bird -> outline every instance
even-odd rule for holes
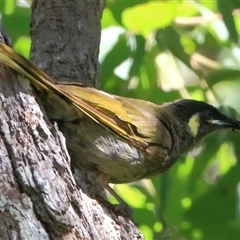
[[[187,153],[205,137],[215,131],[225,129],[240,130],[240,122],[223,114],[215,107],[205,102],[189,99],[179,99],[175,101],[159,105],[139,99],[133,99],[115,95],[75,82],[61,83],[55,81],[32,63],[4,43],[0,43],[0,62],[10,67],[17,73],[30,81],[50,121],[57,122],[59,128],[66,139],[66,143],[71,159],[72,165],[94,176],[105,189],[117,199],[120,204],[127,205],[122,198],[110,187],[109,183],[117,184],[134,182],[160,174],[169,169],[182,155]]]

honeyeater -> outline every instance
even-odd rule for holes
[[[77,83],[59,83],[54,81],[40,69],[5,44],[0,43],[0,62],[14,69],[18,75],[27,78],[33,86],[49,119],[58,123],[59,128],[65,137],[67,146],[73,165],[95,176],[104,187],[121,202],[123,201],[108,184],[113,183],[127,183],[150,177],[164,172],[174,164],[181,155],[188,152],[203,138],[216,130],[225,129],[240,129],[240,122],[221,113],[214,107],[204,102],[195,100],[185,99],[159,105],[146,101],[117,96]]]

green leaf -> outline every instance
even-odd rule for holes
[[[125,27],[130,30],[143,35],[146,36],[152,31],[158,29],[158,28],[162,28],[167,26],[174,20],[176,11],[176,2],[156,2],[152,1],[154,2],[149,2],[144,4],[140,4],[130,8],[125,9],[123,12],[122,17],[122,21]]]
[[[133,63],[131,67],[129,75],[132,76],[138,76],[140,73],[140,69],[143,64],[144,57],[146,53],[145,48],[146,41],[144,37],[141,35],[136,35],[135,38],[136,44],[136,48],[134,52],[132,54]]]
[[[230,81],[222,81],[217,84],[214,85],[213,88],[215,94],[221,103],[224,103],[224,105],[230,106],[235,109],[240,113],[240,106],[239,101],[240,103],[240,96],[239,94],[240,90],[240,86],[239,81],[240,79],[238,75],[238,79],[235,80],[234,78]]]
[[[102,64],[102,79],[106,79],[110,78],[113,74],[114,69],[118,66],[125,60],[129,57],[130,53],[131,53],[130,48],[127,43],[126,35],[124,34],[120,34],[117,42],[113,48],[106,56]]]
[[[192,16],[198,14],[199,12],[196,6],[195,2],[187,1],[183,1],[177,5],[177,16]]]
[[[31,19],[30,13],[30,9],[28,8],[26,8],[15,6],[14,11],[12,14],[5,15],[3,14],[2,18],[2,22],[4,27],[10,36],[12,40],[13,44],[16,41],[19,36],[29,37],[30,31],[30,17]],[[4,2],[5,1],[0,1],[0,10],[2,6],[1,6]]]
[[[230,69],[218,69],[220,70],[215,70],[212,74],[208,76],[206,80],[209,85],[209,86],[213,86],[218,83],[223,82],[225,82],[227,86],[228,84],[228,82],[231,81],[237,83],[239,83],[240,77],[240,70]]]
[[[164,41],[165,46],[179,59],[184,63],[190,68],[192,69],[191,65],[190,64],[190,56],[185,52],[180,40],[180,36],[176,30],[171,26],[169,26],[165,28],[158,31],[158,33],[156,37],[157,42],[160,46],[161,42],[158,42],[159,36],[158,38],[158,34],[162,34],[162,37]]]
[[[232,13],[233,9],[234,11],[233,3],[230,1],[226,3],[225,1],[219,0],[218,1],[218,7],[220,11],[222,14],[224,23],[225,23],[230,35],[230,39],[236,43],[238,43],[238,35],[235,24]]]
[[[31,39],[28,37],[20,37],[22,38],[18,38],[14,45],[14,49],[22,55],[26,57],[27,58],[29,58],[30,50],[31,43]]]
[[[107,0],[106,3],[106,8],[107,6],[110,10],[111,9],[113,15],[116,21],[120,24],[122,24],[122,13],[124,10],[125,9],[141,3],[147,2],[149,0],[130,0],[126,1],[112,0]]]
[[[209,191],[204,194],[193,202],[192,207],[186,213],[186,219],[192,223],[192,227],[190,232],[187,234],[191,234],[192,229],[199,229],[203,235],[203,239],[223,239],[221,240],[230,239],[240,239],[240,232],[239,223],[236,218],[237,192],[236,188],[239,181],[240,164],[239,166],[234,167],[221,179],[217,185],[210,188]]]
[[[111,11],[109,8],[105,8],[103,12],[103,17],[102,15],[101,23],[102,29],[110,26],[117,26],[119,25],[116,20],[115,20]]]

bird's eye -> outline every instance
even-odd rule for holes
[[[206,114],[207,118],[210,119],[213,117],[213,113],[211,111],[207,111]]]

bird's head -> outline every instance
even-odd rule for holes
[[[202,139],[205,136],[216,130],[229,128],[232,129],[236,129],[240,130],[240,121],[230,118],[223,114],[217,109],[211,105],[204,102],[194,100],[184,99],[182,100],[178,100],[172,103],[173,110],[183,124],[183,127],[187,128],[192,137],[198,141]]]

